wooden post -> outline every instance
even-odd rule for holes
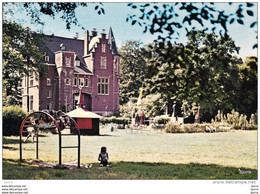
[[[80,168],[80,131],[78,131],[78,168]]]
[[[38,150],[39,146],[38,139],[38,132],[36,130],[36,159],[40,159],[38,157]]]
[[[61,151],[62,153],[62,149],[61,146],[62,148],[61,143],[62,143],[61,140],[61,134],[60,129],[58,129],[59,131],[59,165],[63,164],[62,163],[61,161],[62,159],[61,153],[62,155]]]
[[[22,161],[22,139],[21,128],[20,131],[20,161]]]

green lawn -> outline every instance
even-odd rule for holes
[[[253,169],[240,169],[246,174],[240,173],[238,168],[213,165],[197,164],[193,163],[189,164],[179,164],[157,163],[131,162],[114,162],[112,167],[99,167],[98,163],[94,163],[92,169],[87,169],[83,168],[79,169],[75,168],[71,170],[65,169],[56,169],[33,166],[22,162],[4,159],[3,164],[3,179],[10,179],[47,179],[77,180],[94,179],[92,180],[101,179],[112,179],[117,180],[122,179],[126,180],[133,179],[153,179],[157,180],[159,179],[192,180],[194,179],[199,180],[228,179],[257,179],[257,170]]]
[[[102,127],[100,136],[81,136],[81,164],[86,164],[93,163],[93,169],[77,169],[69,170],[38,167],[19,162],[19,137],[3,137],[3,179],[257,179],[257,131],[236,131],[225,133],[168,134],[158,131],[153,131],[119,130],[112,132],[109,131],[109,127]],[[58,135],[44,134],[39,139],[39,159],[43,161],[58,162]],[[110,169],[98,167],[97,160],[98,155],[101,146],[106,146],[113,166]],[[35,159],[35,144],[29,142],[23,144],[23,159]],[[77,163],[77,149],[68,149],[63,151],[63,163]],[[63,146],[77,145],[77,137],[65,136],[63,139]],[[239,173],[239,169],[252,172],[244,174]]]

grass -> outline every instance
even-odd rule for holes
[[[102,179],[125,180],[138,179],[159,180],[163,179],[182,180],[192,180],[197,179],[201,180],[228,179],[257,179],[257,170],[253,169],[242,169],[242,170],[250,173],[241,174],[237,168],[214,165],[198,164],[193,163],[189,164],[180,164],[158,163],[132,162],[115,162],[111,168],[103,167],[99,167],[98,163],[94,163],[92,169],[78,169],[76,168],[71,170],[65,169],[56,169],[33,166],[25,163],[14,160],[8,160],[4,159],[3,164],[3,179],[19,179],[23,180],[34,179],[46,179],[78,180],[82,179],[83,180],[89,179],[94,180]]]
[[[3,179],[93,179],[245,179],[257,179],[257,131],[237,131],[222,133],[167,134],[159,131],[117,130],[113,132],[109,131],[110,127],[101,127],[101,136],[81,136],[81,164],[86,164],[93,163],[94,167],[91,169],[76,169],[70,170],[52,169],[32,166],[24,163],[19,163],[19,137],[3,137]],[[58,135],[45,134],[39,138],[39,159],[48,162],[58,162]],[[110,161],[114,166],[109,169],[97,167],[97,159],[101,146],[106,146],[109,154]],[[62,163],[77,163],[77,149],[65,149],[62,154]],[[35,144],[29,142],[23,144],[23,159],[35,159]],[[77,136],[63,136],[63,146],[68,146],[77,145]],[[239,169],[248,170],[252,172],[251,174],[243,174],[239,173]]]

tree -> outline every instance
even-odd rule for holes
[[[172,45],[169,41],[167,44],[159,42],[156,43],[153,48],[153,56],[151,63],[154,67],[158,69],[158,73],[153,75],[147,85],[152,94],[160,93],[161,97],[168,106],[169,113],[173,104],[176,104],[176,113],[180,115],[182,103],[186,103],[185,108],[189,107],[191,112],[196,107],[200,106],[202,112],[213,112],[219,109],[228,111],[238,107],[238,96],[240,83],[238,67],[237,65],[242,63],[242,61],[234,55],[238,50],[233,41],[229,36],[223,37],[219,37],[213,33],[209,34],[202,31],[191,31],[188,35],[188,41],[187,45],[180,44]],[[189,110],[184,110],[188,112]]]
[[[39,75],[44,75],[47,70],[43,61],[44,57],[44,53],[40,52],[38,47],[41,43],[40,35],[33,32],[28,28],[24,28],[20,25],[13,22],[4,21],[3,24],[3,72],[2,76],[3,80],[3,105],[14,105],[19,103],[21,96],[18,86],[21,81],[21,77],[25,75],[29,76],[31,73],[35,72]]]
[[[216,109],[226,110],[231,110],[232,108],[236,108],[237,94],[239,90],[238,65],[243,61],[234,55],[238,50],[233,41],[229,36],[223,37],[219,37],[212,33],[208,34],[202,31],[191,31],[188,36],[188,43],[186,46],[184,60],[186,64],[182,73],[183,79],[182,87],[180,90],[180,95],[181,99],[189,99],[197,104],[199,104],[202,109],[208,108],[211,112]]]
[[[238,95],[238,100],[239,98],[238,105],[238,111],[243,114],[246,114],[249,119],[250,115],[256,113],[257,111],[257,72],[258,66],[257,57],[251,57],[247,57],[244,63],[240,65],[239,66],[239,72],[241,81],[240,88]]]
[[[120,69],[120,90],[121,104],[128,102],[130,98],[137,98],[141,87],[144,86],[144,80],[148,72],[148,68],[147,68],[145,59],[143,55],[144,51],[142,43],[137,41],[128,41],[120,48],[119,52],[121,56]]]

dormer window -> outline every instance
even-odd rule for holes
[[[45,62],[49,62],[49,56],[45,56]]]
[[[60,50],[62,50],[62,51],[66,50],[65,45],[62,43],[60,46]]]
[[[80,61],[78,57],[76,55],[75,60],[75,65],[79,67],[80,65]]]

